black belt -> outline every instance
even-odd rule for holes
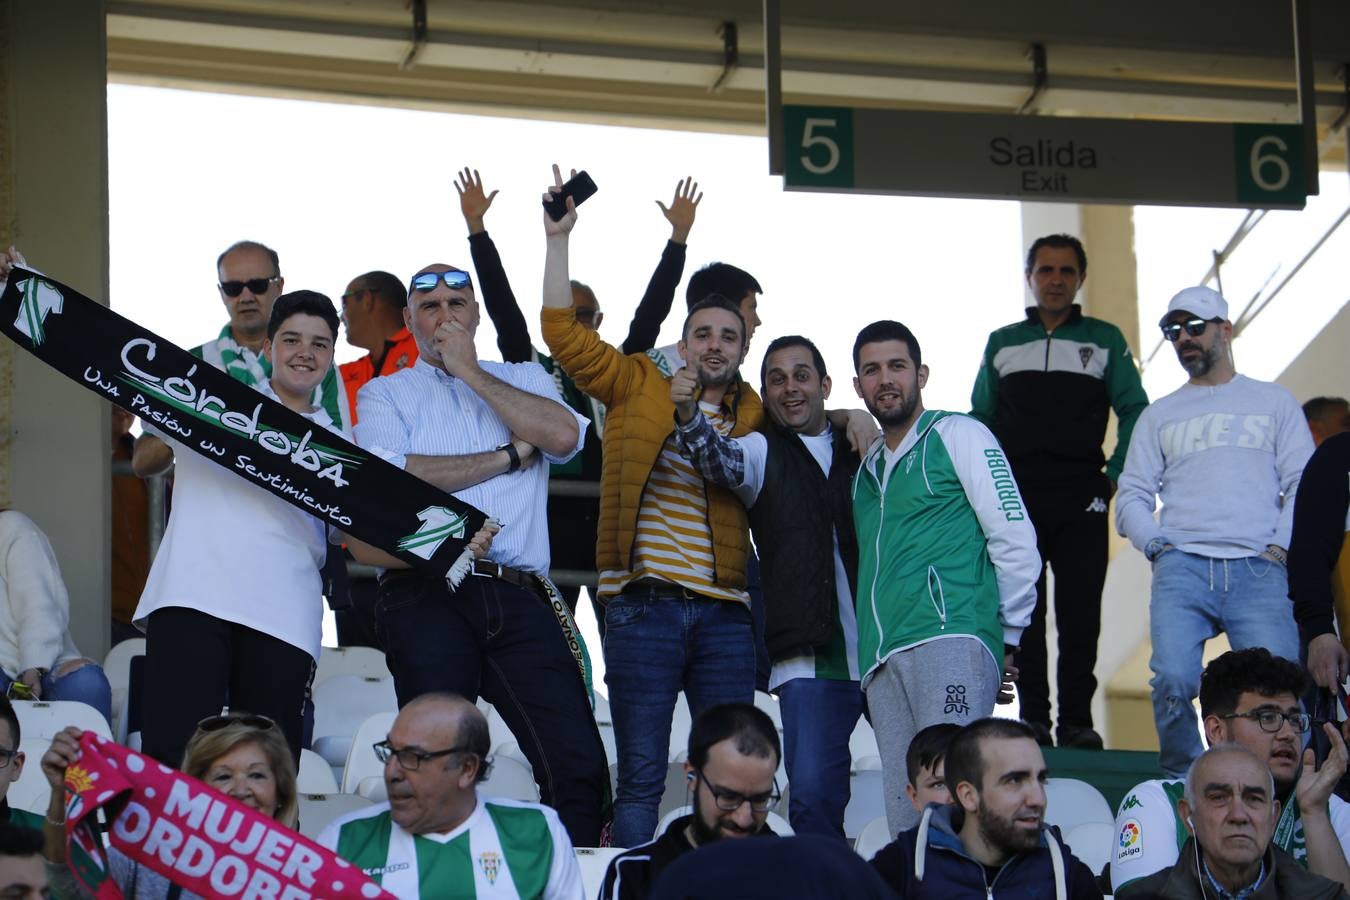
[[[624,593],[634,590],[645,592],[654,597],[672,599],[694,599],[711,600],[715,599],[675,583],[655,578],[644,578],[629,583],[623,590]]]
[[[475,577],[494,578],[543,596],[544,592],[538,578],[535,574],[486,560],[480,559],[474,561],[473,566],[468,574]],[[415,570],[389,570],[379,580],[381,585],[408,578],[443,580]]]

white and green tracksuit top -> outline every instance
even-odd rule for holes
[[[987,428],[969,416],[927,409],[892,454],[881,439],[870,449],[855,478],[852,495],[859,553],[857,610],[859,667],[865,684],[889,655],[941,637],[972,636],[983,641],[1001,671],[1004,643],[1017,645],[1037,602],[1035,586],[1041,567],[1034,530],[1001,447]]]
[[[445,834],[411,835],[392,821],[388,802],[339,817],[320,834],[317,842],[358,867],[386,890],[405,900],[457,900],[461,898],[514,898],[552,900],[581,900],[584,894],[580,872],[569,837],[553,809],[536,804],[480,796],[473,812],[460,826]]]

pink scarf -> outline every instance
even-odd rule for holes
[[[94,812],[101,807],[107,811],[110,844],[136,863],[145,865],[188,891],[204,897],[276,898],[291,900],[316,897],[376,899],[393,897],[368,879],[359,869],[287,827],[192,778],[87,730],[81,738],[82,759],[68,767],[65,774],[67,859],[74,876],[99,900],[120,900],[122,893],[111,879]]]

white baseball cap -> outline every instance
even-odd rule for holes
[[[1169,317],[1178,311],[1190,313],[1207,321],[1217,319],[1228,320],[1228,305],[1225,299],[1217,292],[1207,287],[1197,286],[1184,289],[1172,298],[1164,315],[1159,321],[1160,327],[1166,324]]]

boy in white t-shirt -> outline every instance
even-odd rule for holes
[[[198,452],[177,453],[172,514],[134,618],[148,632],[143,733],[145,751],[169,765],[178,766],[187,740],[200,720],[219,713],[223,705],[267,716],[279,724],[297,761],[301,745],[303,706],[320,649],[322,609],[320,569],[328,552],[325,528],[320,521]],[[258,389],[328,431],[336,428],[327,413],[311,404],[312,393],[331,369],[339,319],[331,299],[315,291],[296,291],[276,298],[263,351],[272,365],[272,377]],[[257,478],[268,478],[265,450],[253,458]]]

